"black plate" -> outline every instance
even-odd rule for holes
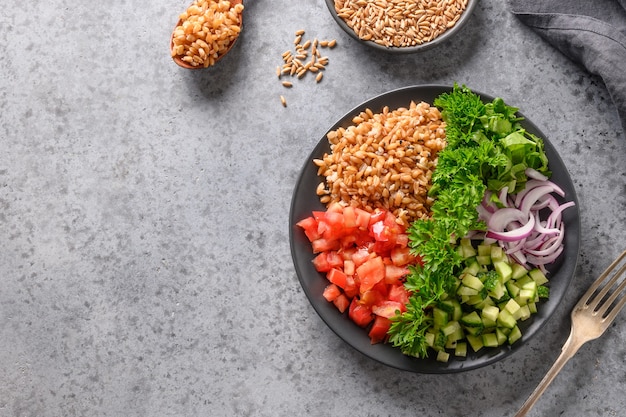
[[[387,344],[371,345],[367,332],[352,322],[346,313],[342,315],[333,304],[328,302],[321,295],[328,282],[325,276],[316,271],[312,263],[313,255],[310,243],[296,222],[311,215],[311,210],[325,210],[316,193],[316,187],[323,179],[317,176],[317,168],[311,161],[315,158],[322,158],[324,153],[331,151],[326,136],[327,132],[351,125],[353,117],[368,108],[379,113],[385,105],[392,110],[401,107],[408,107],[411,101],[433,103],[434,99],[442,93],[452,91],[451,86],[423,85],[398,89],[373,98],[358,106],[344,116],[324,134],[306,161],[299,177],[293,194],[290,213],[290,245],[295,268],[303,290],[314,308],[325,323],[344,341],[363,354],[386,365],[408,371],[423,373],[451,373],[475,369],[503,359],[517,350],[540,330],[559,305],[573,277],[578,259],[580,227],[577,201],[574,187],[565,165],[554,148],[537,127],[527,119],[521,123],[524,128],[544,139],[546,152],[549,158],[549,167],[553,173],[551,180],[564,189],[567,201],[574,201],[577,205],[564,211],[563,217],[566,227],[563,253],[555,263],[548,266],[551,290],[550,298],[539,305],[538,313],[519,325],[524,336],[511,347],[483,348],[478,353],[468,352],[467,358],[457,358],[451,355],[448,363],[436,362],[434,353],[428,359],[420,359],[403,355],[399,349]],[[493,97],[477,92],[485,101],[492,101]]]

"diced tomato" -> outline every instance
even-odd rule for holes
[[[380,303],[372,307],[372,311],[375,315],[390,318],[394,317],[396,315],[396,311],[401,311],[406,306],[396,301],[391,301],[387,300]]]
[[[355,323],[361,327],[365,327],[373,320],[374,316],[370,308],[360,303],[355,296],[352,300],[349,307],[349,316]]]
[[[333,268],[327,273],[327,277],[330,282],[334,284],[343,289],[347,288],[347,277],[345,273],[341,270],[337,268]]]
[[[371,258],[371,255],[367,248],[363,247],[361,247],[352,255],[352,259],[356,267],[358,267],[364,263],[369,259]]]
[[[327,301],[331,302],[333,301],[342,294],[341,289],[336,285],[331,283],[324,289],[323,296]]]
[[[399,266],[403,266],[411,264],[415,262],[415,256],[410,253],[410,249],[407,247],[397,247],[391,250],[390,255],[392,261],[394,265]]]
[[[309,241],[315,240],[321,237],[318,232],[318,227],[316,219],[312,215],[296,223],[296,225],[302,228]]]
[[[330,251],[328,252],[327,253],[327,261],[330,267],[333,268],[342,268],[344,263],[343,257],[336,251]]]
[[[382,220],[372,224],[370,227],[370,232],[372,236],[377,241],[388,241],[390,236],[389,235],[388,230],[383,221]]]
[[[315,268],[318,272],[328,272],[333,267],[329,264],[328,259],[328,253],[330,252],[321,252],[312,261]]]
[[[356,269],[354,261],[350,260],[344,260],[343,265],[343,269],[345,274],[348,275],[354,275]]]
[[[345,208],[341,203],[335,202],[333,203],[331,203],[327,208],[326,213],[333,212],[339,213],[343,213],[343,212]]]
[[[367,230],[370,221],[371,215],[370,213],[362,209],[356,208],[354,209],[356,216],[356,227],[362,230]]]
[[[311,242],[312,248],[314,253],[318,253],[328,251],[341,249],[340,248],[339,242],[335,240],[331,240],[323,238],[319,238]]]
[[[345,294],[340,294],[333,302],[333,303],[341,313],[344,313],[348,308],[350,304],[350,300],[347,298]]]
[[[409,273],[408,267],[403,267],[397,266],[393,264],[385,264],[385,276],[384,280],[386,284],[396,284],[400,283],[402,278]]]
[[[386,294],[384,294],[379,291],[373,289],[360,294],[360,300],[361,304],[365,305],[370,307],[381,303],[386,300]]]
[[[340,252],[344,260],[350,260],[352,259],[352,255],[356,252],[356,247],[352,246],[351,247],[347,247],[342,249]]]
[[[419,257],[412,255],[408,246],[409,238],[404,227],[397,223],[394,215],[385,210],[377,210],[373,213],[351,206],[345,207],[339,203],[333,203],[324,211],[314,211],[311,216],[297,223],[311,242],[313,251],[316,255],[312,261],[316,270],[325,274],[330,283],[325,288],[322,295],[343,314],[347,309],[349,318],[359,326],[367,328],[372,344],[386,341],[391,317],[395,316],[397,311],[404,312],[410,296],[403,283],[404,276],[410,272],[408,266],[420,261]]]
[[[351,299],[359,294],[359,292],[360,282],[357,281],[354,276],[348,275],[346,280],[347,284],[345,289],[344,287],[344,292],[349,299]]]
[[[398,284],[389,286],[388,299],[391,301],[395,301],[401,303],[403,307],[400,311],[405,311],[405,306],[409,300],[409,293],[403,284]]]
[[[408,234],[404,233],[400,233],[395,236],[395,241],[396,245],[400,247],[405,248],[408,246],[409,240]]]
[[[384,279],[385,273],[385,266],[383,262],[382,257],[378,256],[370,259],[361,265],[357,268],[357,274],[359,277],[361,282],[360,291],[364,292],[371,289],[375,284]]]
[[[346,206],[343,211],[344,221],[344,226],[346,229],[350,229],[358,227],[357,226],[357,215],[355,209],[351,206]]]
[[[344,217],[342,213],[334,212],[327,212],[323,219],[318,222],[318,231],[322,236],[324,238],[331,240],[340,238],[343,234],[345,228],[344,225]]]
[[[381,293],[386,299],[388,295],[388,288],[389,286],[384,283],[384,280],[382,280],[376,284],[372,289],[377,291]]]
[[[382,210],[378,210],[373,213],[370,214],[370,218],[368,227],[376,223],[385,219],[386,215],[386,211]]]
[[[376,316],[373,323],[368,335],[369,335],[372,344],[380,343],[386,340],[389,329],[391,325],[391,321],[387,318],[380,316]]]

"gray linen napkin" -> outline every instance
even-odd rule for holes
[[[510,9],[523,23],[531,28],[552,45],[572,60],[581,65],[589,72],[602,78],[616,106],[624,131],[626,131],[626,0],[509,0]]]

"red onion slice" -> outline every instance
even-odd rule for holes
[[[532,168],[528,167],[527,169],[526,167],[525,173],[528,178],[534,179],[542,181],[547,181],[548,177],[536,170]]]
[[[542,174],[534,170],[528,170],[526,173],[529,179],[524,189],[516,195],[509,195],[506,188],[500,191],[497,196],[503,208],[498,208],[492,200],[492,192],[486,192],[481,204],[477,209],[479,213],[479,218],[487,223],[487,230],[484,241],[497,242],[513,260],[527,267],[537,267],[546,272],[545,265],[554,262],[562,252],[565,228],[562,218],[562,212],[566,209],[575,205],[574,202],[559,203],[554,194],[564,197],[565,193],[562,188],[550,181]]]
[[[503,208],[494,213],[489,220],[487,236],[493,238],[506,242],[518,241],[529,236],[534,229],[535,221],[534,215],[527,216],[520,210],[512,208]],[[522,223],[520,227],[515,227],[509,230],[511,225],[515,225],[516,222]]]

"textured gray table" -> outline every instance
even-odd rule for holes
[[[212,71],[191,72],[177,68],[168,55],[169,34],[185,2],[166,0],[142,3],[120,0],[97,2],[46,1],[35,6],[11,0],[0,17],[0,112],[2,148],[0,168],[0,416],[341,416],[512,416],[555,359],[569,329],[569,310],[588,283],[626,246],[626,141],[604,85],[559,54],[509,14],[501,0],[482,0],[470,24],[452,43],[422,55],[392,56],[359,47],[334,24],[322,0],[246,1],[244,34],[232,54]],[[311,308],[296,278],[289,250],[287,217],[295,178],[312,147],[341,115],[364,100],[394,88],[423,83],[451,84],[455,81],[503,98],[518,107],[550,137],[573,177],[581,207],[582,239],[578,270],[563,304],[539,336],[511,357],[495,365],[457,375],[419,375],[391,369],[361,356],[332,333]],[[532,416],[623,416],[626,403],[622,388],[626,381],[626,314],[602,338],[583,347],[536,406]],[[295,30],[303,28],[309,38],[338,39],[321,84],[308,75],[286,91],[274,75],[283,51],[291,49]],[[287,98],[288,108],[281,107],[280,94]]]

